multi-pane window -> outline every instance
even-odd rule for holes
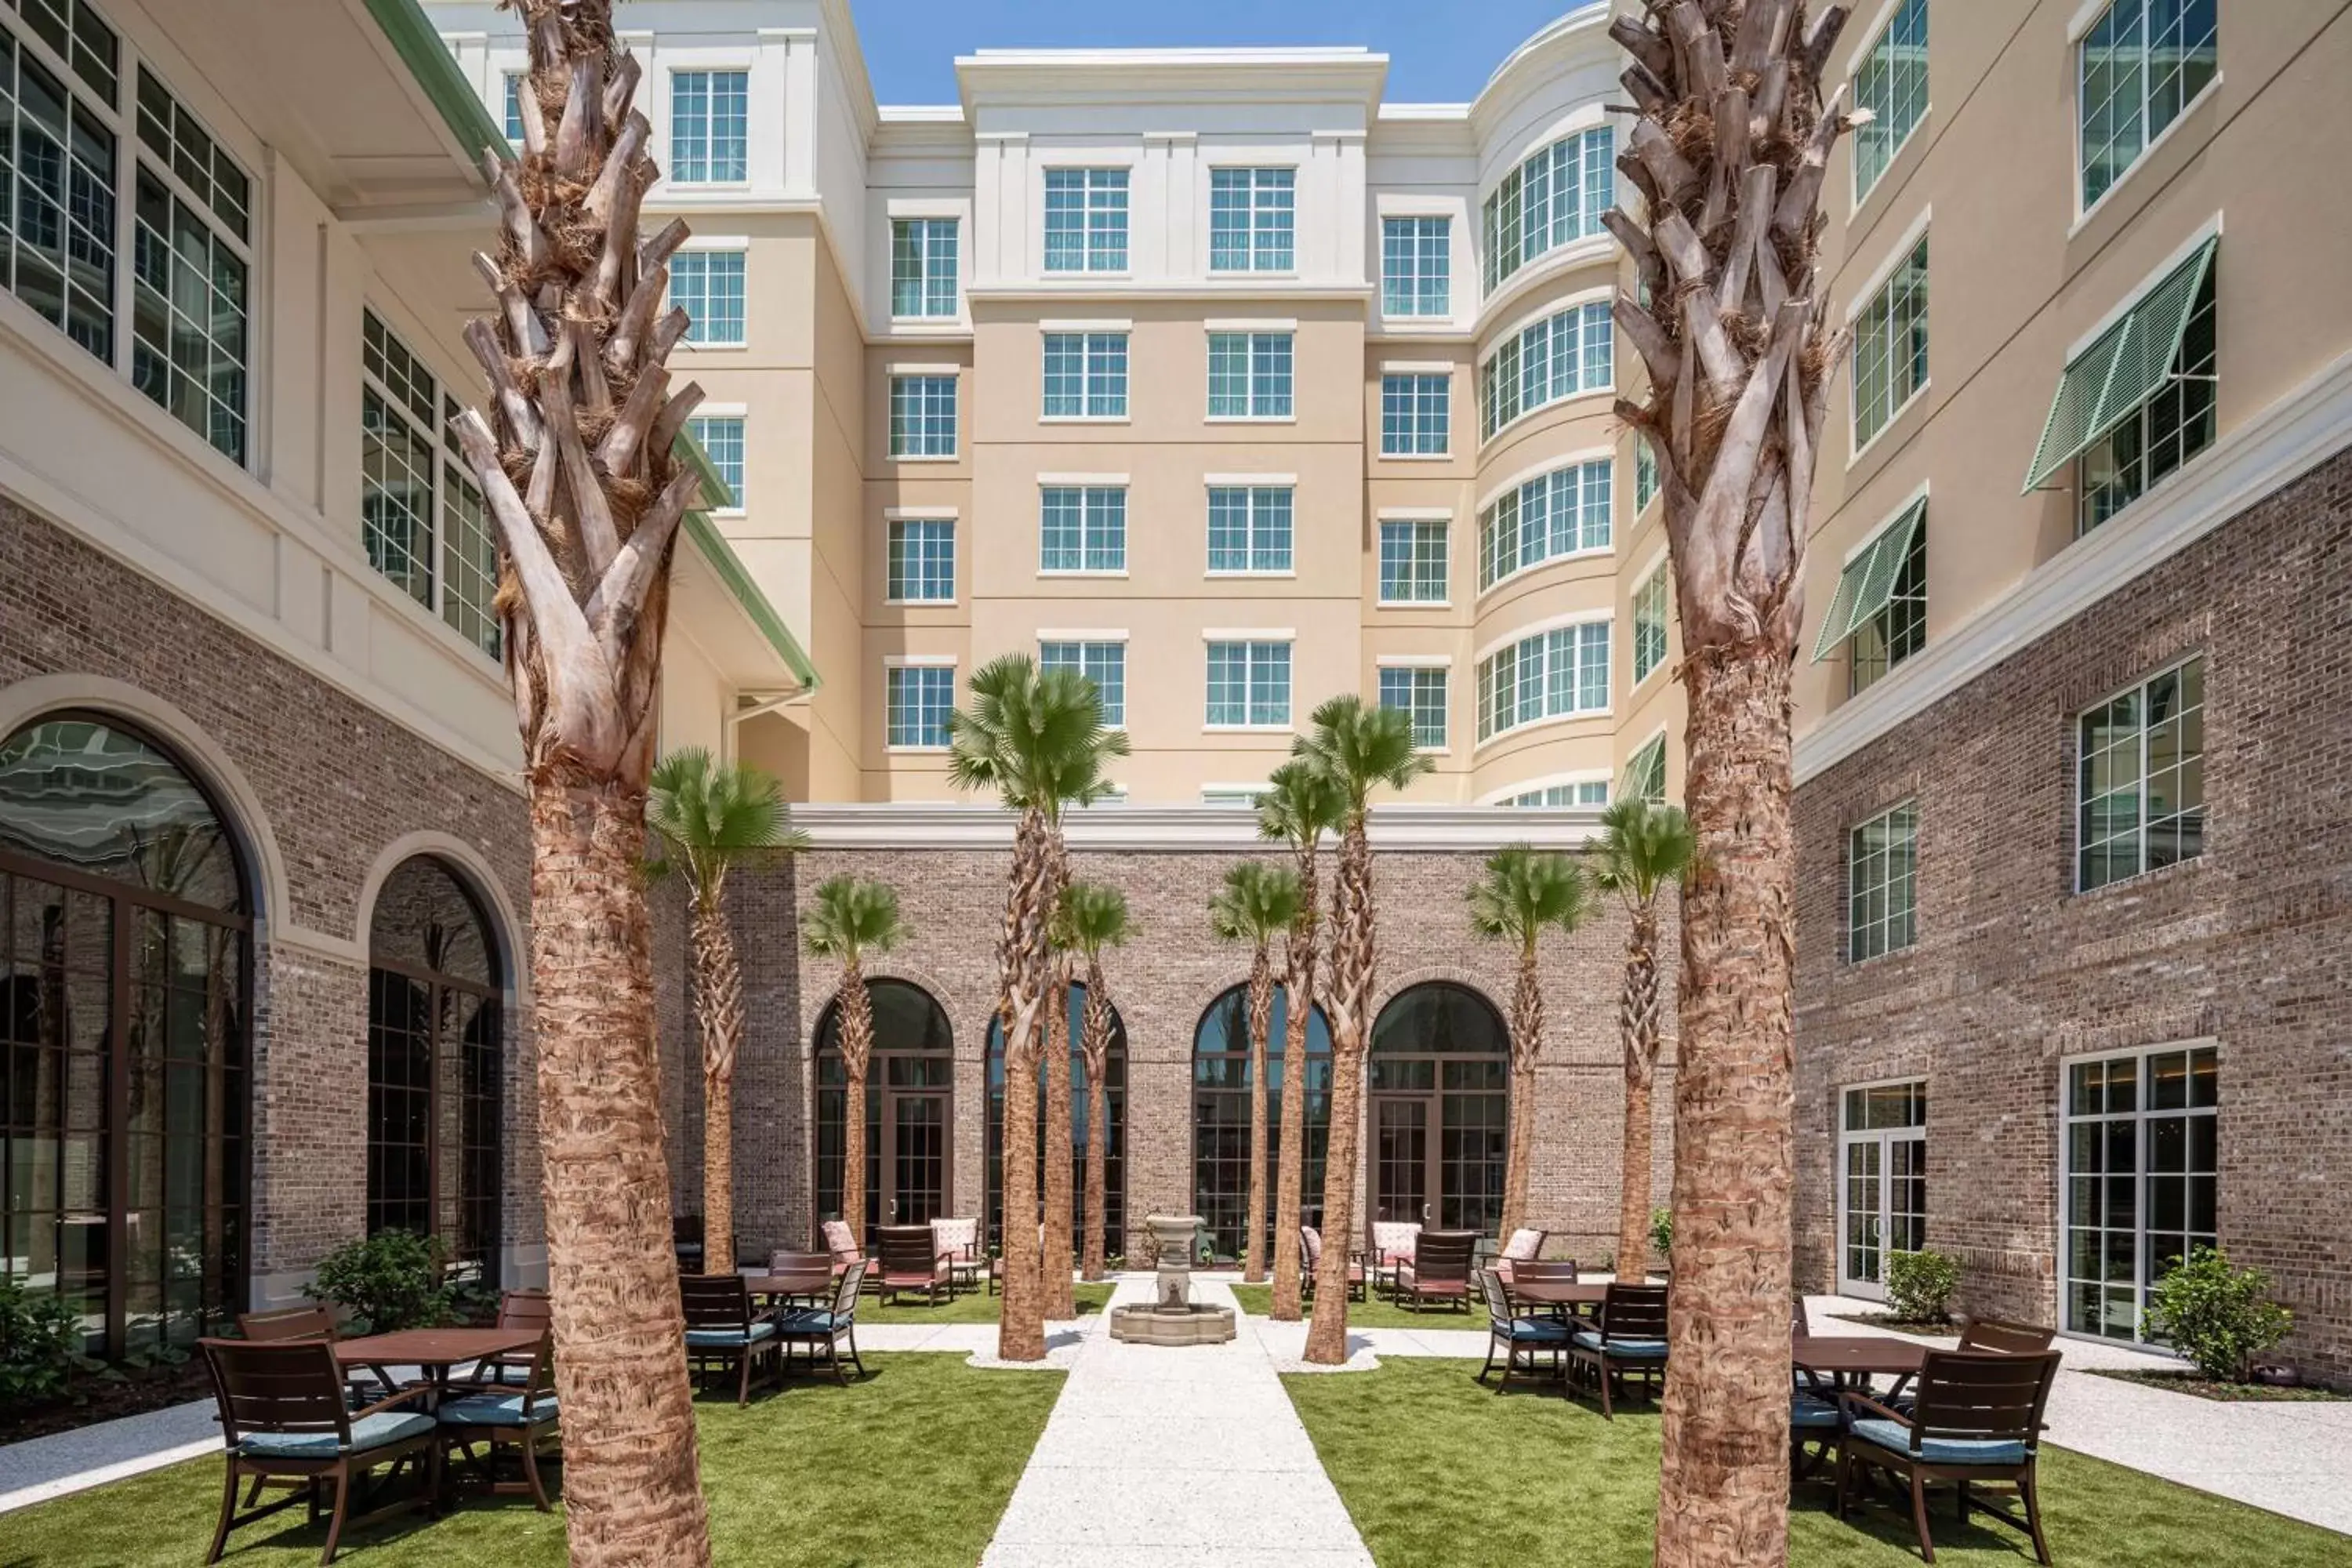
[[[12,7],[0,6],[0,284],[93,354],[113,362],[118,175],[116,137],[98,110],[116,111],[120,89],[117,37],[88,5],[50,4],[29,5],[20,22]]]
[[[1047,486],[1041,490],[1040,571],[1106,573],[1125,571],[1126,489],[1116,486]]]
[[[687,421],[688,432],[702,449],[715,470],[730,489],[729,506],[735,510],[746,507],[745,468],[745,418],[741,416],[696,416]]]
[[[2111,188],[2218,73],[2218,0],[2115,0],[2079,45],[2078,82],[2082,205],[2087,210]]]
[[[1819,632],[1813,657],[1818,663],[1843,648],[1851,654],[1850,694],[1862,691],[1924,646],[1926,619],[1926,496],[1911,501],[1846,560]]]
[[[1633,680],[1637,685],[1665,660],[1668,643],[1669,592],[1666,569],[1661,565],[1635,591],[1633,596]]]
[[[1627,760],[1621,792],[1624,797],[1663,803],[1666,795],[1666,737],[1660,732]]]
[[[1212,574],[1287,573],[1293,569],[1294,489],[1286,486],[1213,486],[1208,490],[1208,569]]]
[[[1927,620],[1926,554],[1927,531],[1922,517],[1899,561],[1885,606],[1863,620],[1853,634],[1849,677],[1849,694],[1859,694],[1924,647]]]
[[[1916,881],[1917,813],[1916,803],[1906,803],[1853,828],[1849,835],[1846,911],[1847,961],[1858,962],[1908,947],[1916,942]]]
[[[1480,587],[1482,592],[1507,575],[1556,558],[1612,547],[1611,463],[1599,458],[1539,476],[1506,493],[1480,514]]]
[[[1478,739],[1482,742],[1509,730],[1549,718],[1602,711],[1609,708],[1611,623],[1599,619],[1533,635],[1496,652],[1480,663],[1477,672]]]
[[[1660,474],[1654,452],[1646,437],[1636,437],[1636,514],[1646,510],[1660,489]]]
[[[1549,251],[1579,238],[1604,232],[1601,218],[1614,202],[1614,140],[1612,128],[1605,126],[1564,138],[1543,148],[1506,175],[1482,206],[1486,289],[1490,293],[1522,268]]]
[[[2216,1247],[2218,1182],[2218,1051],[2210,1045],[2161,1049],[2142,1055],[2068,1064],[2064,1111],[2065,1173],[2063,1312],[2068,1331],[2126,1340],[2147,1337],[2144,1317],[2149,1293],[2193,1248]]]
[[[892,520],[887,525],[886,597],[895,604],[953,603],[955,596],[955,522],[948,519]]]
[[[1491,353],[1481,368],[1481,436],[1486,439],[1524,414],[1570,396],[1609,390],[1613,386],[1613,324],[1607,301],[1596,301],[1569,308],[1528,327]]]
[[[748,179],[748,72],[738,70],[672,72],[670,179],[677,184],[732,184]]]
[[[1382,310],[1388,316],[1450,316],[1450,219],[1443,216],[1425,217],[1391,217],[1382,219]]]
[[[515,146],[520,147],[524,141],[524,129],[520,106],[520,96],[527,79],[525,72],[506,72],[502,79],[502,128],[507,140]]]
[[[892,223],[892,315],[897,318],[951,318],[957,314],[959,225],[955,218],[893,219]]]
[[[1571,807],[1598,807],[1608,804],[1608,783],[1604,778],[1544,786],[1522,792],[1497,802],[1498,805],[1508,808]]]
[[[1450,670],[1442,667],[1382,667],[1379,671],[1379,699],[1381,706],[1404,711],[1411,717],[1414,744],[1425,750],[1444,750],[1447,745],[1447,697]]]
[[[892,375],[890,384],[889,452],[892,458],[953,458],[957,453],[958,379],[953,374]]]
[[[953,708],[954,668],[948,665],[895,665],[886,668],[887,743],[893,747],[937,749],[949,745],[947,720]]]
[[[1383,374],[1381,384],[1381,452],[1383,456],[1417,456],[1445,455],[1450,446],[1450,377],[1449,374]]]
[[[1295,268],[1296,170],[1288,168],[1219,168],[1211,170],[1211,240],[1210,267],[1212,271],[1289,271]]]
[[[1869,110],[1874,118],[1855,130],[1853,189],[1856,204],[1866,197],[1922,118],[1928,102],[1928,0],[1903,0],[1858,66],[1853,82],[1857,107]]]
[[[143,65],[137,73],[137,137],[139,148],[135,200],[132,379],[141,390],[233,461],[243,462],[246,447],[249,178]]]
[[[2090,710],[2079,719],[2078,785],[2078,889],[2086,890],[2200,856],[2203,847],[2203,658],[2193,658]]]
[[[1049,272],[1122,272],[1128,268],[1129,174],[1125,169],[1062,168],[1045,170],[1045,269]]]
[[[1124,418],[1128,412],[1129,335],[1123,332],[1050,332],[1044,334],[1043,414],[1045,418]]]
[[[1928,378],[1928,239],[1924,236],[1864,307],[1855,321],[1853,377],[1853,445],[1857,449],[1868,444],[1926,384]]]
[[[1292,332],[1218,332],[1208,334],[1208,414],[1211,418],[1287,418],[1293,415],[1294,343]]]
[[[420,604],[439,610],[448,623],[494,658],[499,654],[500,627],[492,605],[497,578],[497,547],[481,493],[463,467],[450,426],[457,405],[441,395],[432,374],[372,310],[363,312],[361,507],[362,542],[372,565]]]
[[[1038,662],[1041,669],[1069,668],[1076,671],[1094,683],[1099,700],[1102,722],[1114,726],[1124,725],[1125,658],[1126,644],[1120,640],[1041,641]]]
[[[1291,722],[1291,645],[1286,641],[1210,641],[1206,646],[1207,691],[1205,722],[1212,727],[1286,727]]]
[[[745,254],[739,250],[684,250],[674,256],[669,262],[669,294],[671,304],[688,310],[689,321],[684,342],[690,346],[736,346],[745,342]]]
[[[2187,319],[2168,360],[2162,361],[2154,389],[2116,418],[2112,428],[2084,450],[2077,466],[2077,533],[2085,532],[2109,520],[2157,483],[2212,445],[2217,430],[2216,280],[2210,263],[2189,294]],[[2161,345],[2158,334],[2170,328],[2169,319],[2132,324],[2142,343]],[[2124,395],[2116,384],[2131,370],[2128,346],[2110,380],[2109,403]],[[2150,317],[2163,316],[2163,284],[2151,293]]]
[[[1449,523],[1436,520],[1390,520],[1380,522],[1380,602],[1383,604],[1443,604],[1449,595]]]

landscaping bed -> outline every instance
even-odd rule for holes
[[[1831,1317],[1824,1315],[1822,1322],[1862,1324],[1915,1336],[1951,1338],[1960,1333],[1960,1324],[1949,1321],[1905,1318],[1890,1312],[1870,1312]],[[1816,1323],[1816,1331],[1836,1331]]]
[[[158,1364],[150,1367],[111,1369],[119,1375],[86,1374],[76,1377],[67,1394],[44,1401],[0,1408],[0,1445],[50,1435],[213,1396],[209,1377],[201,1361],[192,1358],[180,1365]]]
[[[1485,1331],[1488,1325],[1483,1303],[1472,1303],[1466,1310],[1437,1306],[1417,1310],[1398,1304],[1376,1294],[1369,1300],[1350,1300],[1347,1307],[1347,1321],[1351,1329],[1396,1328]],[[1248,1316],[1265,1317],[1270,1312],[1272,1286],[1237,1284],[1231,1287],[1241,1310]],[[1305,1316],[1311,1316],[1313,1295],[1310,1285],[1304,1301]]]
[[[878,1296],[862,1300],[857,1310],[858,1326],[922,1324],[992,1324],[1001,1321],[1003,1296],[975,1290],[963,1292],[935,1305],[923,1302],[918,1297],[901,1296],[894,1304],[885,1307]],[[1101,1312],[1108,1302],[1114,1286],[1108,1283],[1077,1284],[1075,1289],[1078,1314],[1083,1317]]]
[[[2206,1377],[2194,1371],[2152,1371],[2099,1368],[2082,1368],[2092,1374],[2219,1402],[2341,1402],[2352,1399],[2352,1394],[2322,1387],[2227,1382]]]

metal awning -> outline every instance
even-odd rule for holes
[[[2038,489],[2147,401],[2173,376],[2194,307],[2211,266],[2220,237],[2211,237],[2151,288],[2067,366],[2024,484],[2026,493]]]
[[[1825,659],[1847,638],[1889,605],[1902,564],[1908,556],[1926,515],[1927,497],[1918,497],[1846,563],[1822,626],[1813,655],[1815,663]]]

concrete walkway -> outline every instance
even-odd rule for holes
[[[123,1417],[66,1432],[0,1446],[0,1514],[221,1449],[222,1438],[210,1399]]]
[[[1372,1562],[1289,1402],[1253,1320],[1244,1319],[1232,1345],[1178,1349],[1122,1345],[1098,1331],[1084,1336],[1062,1394],[986,1553],[982,1568],[1371,1568]],[[1148,1276],[1121,1279],[1113,1304],[1150,1299]],[[1195,1300],[1234,1306],[1224,1283],[1195,1277]]]

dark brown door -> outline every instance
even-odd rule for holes
[[[1374,1139],[1372,1217],[1380,1221],[1425,1223],[1428,1217],[1431,1153],[1429,1129],[1431,1097],[1375,1097],[1372,1101]]]
[[[949,1109],[946,1097],[939,1094],[892,1092],[887,1095],[887,1149],[883,1160],[887,1189],[882,1197],[887,1224],[920,1225],[949,1215],[948,1152]]]

